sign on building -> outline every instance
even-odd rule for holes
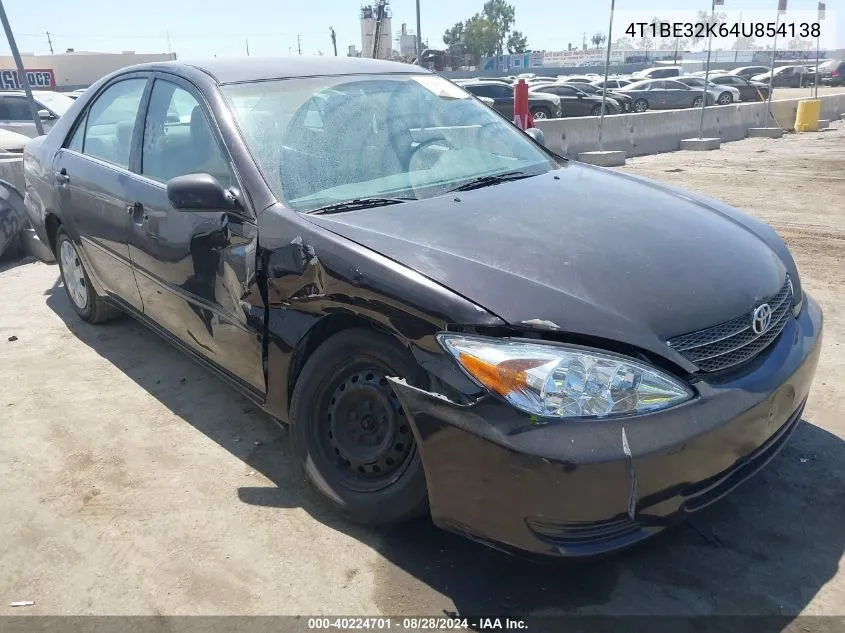
[[[33,69],[31,70],[26,70],[26,76],[31,88],[36,89],[50,89],[56,86],[54,71],[51,69]],[[23,86],[19,79],[18,72],[15,70],[6,69],[0,71],[0,89],[5,90],[22,90]]]

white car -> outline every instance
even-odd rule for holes
[[[8,130],[29,137],[37,137],[37,131],[25,93],[21,91],[5,91],[0,93],[0,129]],[[45,91],[33,90],[32,93],[45,134],[69,108],[75,101],[64,94],[52,91]]]

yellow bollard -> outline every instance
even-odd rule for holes
[[[795,125],[795,131],[800,132],[817,131],[819,123],[821,103],[820,99],[805,99],[799,101],[796,114]]]

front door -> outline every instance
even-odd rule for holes
[[[171,207],[165,185],[170,178],[191,173],[210,173],[225,187],[237,186],[230,159],[203,99],[192,85],[169,75],[154,82],[144,123],[142,152],[133,162],[134,177],[129,187],[131,214],[130,254],[144,303],[145,314],[189,348],[235,379],[252,393],[262,397],[265,392],[262,348],[263,314],[252,314],[250,304],[245,300],[256,282],[257,227],[252,211],[180,211]]]
[[[89,270],[97,279],[107,293],[124,301],[137,310],[142,310],[141,297],[131,268],[127,241],[132,220],[127,212],[127,186],[132,177],[129,171],[130,149],[141,103],[148,80],[148,76],[136,76],[118,81],[107,87],[80,117],[69,139],[53,160],[53,176],[63,220],[69,227],[72,237],[78,239]]]

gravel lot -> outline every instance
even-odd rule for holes
[[[337,520],[321,509],[292,464],[285,432],[221,382],[129,318],[94,327],[77,319],[57,279],[58,267],[28,262],[0,266],[0,501],[0,614],[308,614],[385,615],[461,613],[714,614],[845,614],[845,569],[840,571],[845,545],[845,380],[845,293],[845,123],[835,129],[777,140],[745,140],[710,153],[681,152],[633,159],[625,169],[721,198],[770,222],[786,238],[795,253],[806,289],[820,301],[827,317],[824,350],[805,419],[790,444],[767,469],[728,498],[695,516],[691,523],[621,555],[588,562],[536,567],[435,529],[426,521],[385,530],[362,529]],[[15,600],[34,600],[34,606],[14,609],[7,605]]]

